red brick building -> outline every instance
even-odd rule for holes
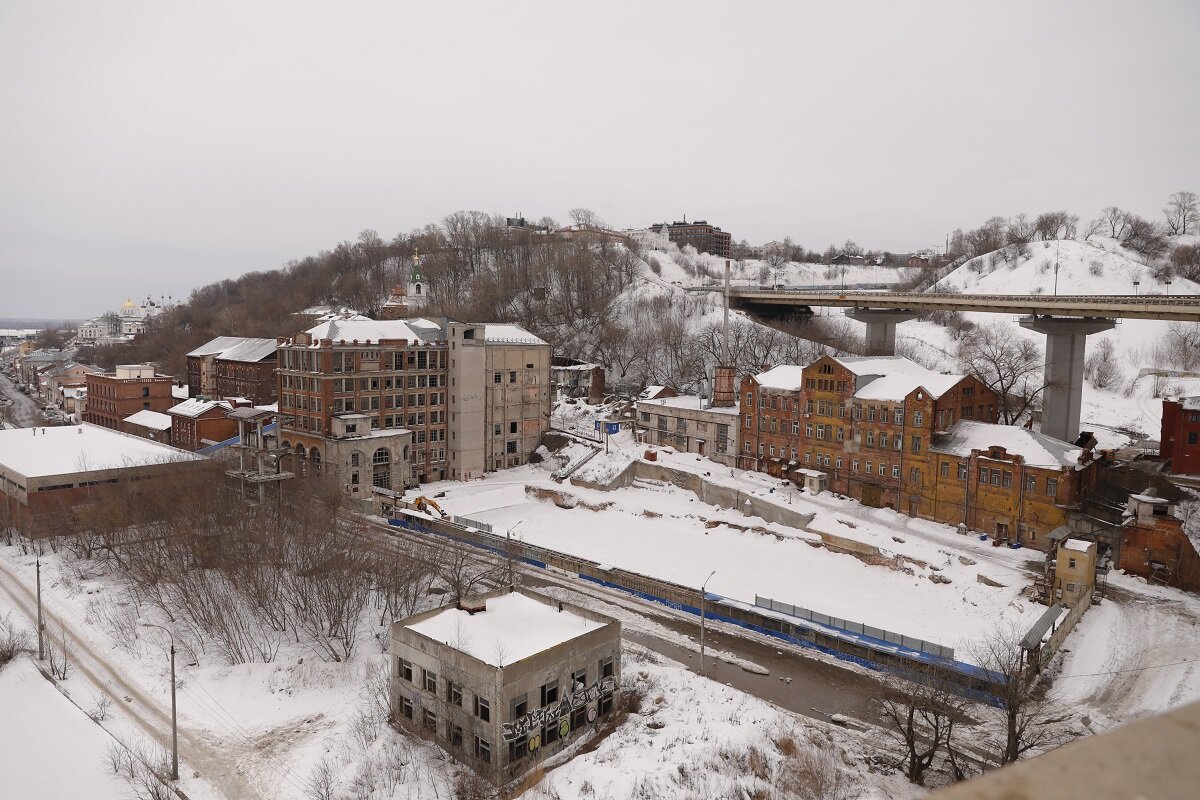
[[[780,477],[787,469],[797,466],[801,409],[803,401],[803,367],[782,365],[757,375],[745,375],[740,383],[739,400],[740,421],[738,435],[742,443],[737,465],[743,469],[762,471]]]
[[[137,365],[117,365],[113,373],[91,374],[86,376],[87,402],[82,421],[119,431],[124,429],[123,420],[142,409],[164,413],[176,402],[172,395],[173,377],[156,374],[153,364]]]
[[[1119,568],[1127,572],[1169,585],[1192,591],[1200,591],[1200,555],[1182,528],[1182,521],[1173,514],[1175,503],[1149,493],[1130,495],[1127,506],[1129,514],[1122,533]]]
[[[192,398],[170,408],[167,412],[171,419],[170,437],[172,445],[183,450],[193,451],[230,438],[238,434],[236,421],[227,417],[227,412],[233,409],[233,405],[227,401]]]
[[[237,337],[218,337],[187,354],[189,397],[203,396],[212,399],[244,397],[254,405],[268,405],[277,401],[278,382],[276,378],[277,358],[277,342],[272,339]]]
[[[1200,396],[1163,400],[1160,442],[1160,456],[1170,461],[1170,472],[1177,474],[1200,474]]]

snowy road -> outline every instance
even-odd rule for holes
[[[35,400],[20,392],[14,382],[5,375],[0,372],[0,396],[7,398],[10,402],[6,407],[8,411],[7,418],[11,423],[20,427],[31,427],[41,424],[42,420],[40,411]]]
[[[167,695],[157,699],[127,679],[127,673],[101,649],[93,646],[87,639],[76,632],[76,620],[56,609],[51,597],[43,585],[43,612],[47,631],[56,635],[58,631],[65,630],[75,657],[72,667],[71,683],[83,679],[93,696],[108,695],[118,713],[126,716],[143,732],[165,749],[170,748],[170,720]],[[247,784],[231,765],[227,752],[182,727],[178,735],[181,761],[197,771],[229,800],[248,800],[261,796]],[[36,632],[37,607],[35,590],[11,566],[0,561],[0,593],[18,612],[28,618]]]
[[[1054,693],[1063,703],[1087,710],[1096,733],[1116,725],[1200,699],[1200,599],[1177,590],[1147,585],[1133,578],[1114,576],[1117,586],[1110,585],[1108,599],[1090,609],[1066,642],[1066,654],[1054,680]]]

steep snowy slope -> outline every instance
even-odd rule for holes
[[[1023,254],[1010,247],[972,259],[936,284],[932,290],[972,294],[1105,294],[1200,294],[1200,285],[1177,277],[1169,286],[1155,278],[1153,267],[1111,239],[1082,242],[1070,240],[1030,243]],[[1178,354],[1171,351],[1171,323],[1151,320],[1121,320],[1114,330],[1088,337],[1088,354],[1095,353],[1105,340],[1110,341],[1119,378],[1106,390],[1085,383],[1083,423],[1099,431],[1112,431],[1101,443],[1118,444],[1129,440],[1124,431],[1138,432],[1153,439],[1158,438],[1162,402],[1153,396],[1147,381],[1134,382],[1142,369],[1179,370]],[[900,329],[901,342],[915,337],[925,350],[955,353],[957,345],[948,329],[921,324],[919,331]],[[1044,345],[1043,337],[1020,328],[1006,315],[967,313],[966,318],[978,325],[1004,323],[1017,333]]]

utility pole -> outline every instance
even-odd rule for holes
[[[701,595],[700,618],[701,622],[700,641],[700,675],[704,675],[705,669],[705,609],[706,587],[707,583],[715,573],[714,569],[702,584],[701,591]]]
[[[141,623],[141,627],[161,629],[168,633],[170,640],[170,671],[171,693],[172,729],[172,765],[171,780],[178,781],[179,776],[178,769],[178,747],[175,666],[175,648],[173,634],[169,629],[163,626],[150,623]]]
[[[40,572],[40,554],[36,561],[37,610],[38,645],[39,649],[38,659],[40,661],[44,660],[44,630],[42,604]]]

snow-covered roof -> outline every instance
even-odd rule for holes
[[[1078,552],[1087,552],[1096,546],[1094,542],[1075,539],[1068,539],[1062,543],[1062,548]]]
[[[507,666],[602,627],[604,623],[588,619],[565,609],[561,610],[517,592],[510,593],[485,600],[485,610],[471,613],[450,606],[429,617],[407,626],[414,631],[496,667]]]
[[[547,342],[526,330],[522,326],[514,324],[505,324],[489,323],[484,325],[484,338],[487,343],[513,343],[535,345],[546,345]]]
[[[963,379],[963,375],[937,373],[929,370],[919,371],[903,371],[882,376],[869,381],[852,395],[855,399],[885,401],[901,401],[917,388],[923,387],[932,397],[938,398]]]
[[[659,394],[668,388],[668,387],[660,385],[652,385],[646,387],[639,395],[638,400],[654,399]]]
[[[1171,502],[1165,498],[1147,494],[1130,494],[1129,499],[1145,503],[1154,504],[1168,504]]]
[[[186,386],[182,386],[172,385],[171,392],[173,399],[186,400],[189,396],[189,388]]]
[[[1191,397],[1184,397],[1179,399],[1181,406],[1184,410],[1200,410],[1200,396],[1193,396]]]
[[[902,356],[857,356],[853,357],[838,357],[833,359],[857,376],[873,375],[882,376],[907,372],[920,374],[930,372],[926,368]]]
[[[245,362],[257,362],[271,355],[275,352],[277,344],[274,339],[223,336],[217,337],[187,354],[189,357],[214,356],[225,360]]]
[[[696,395],[680,395],[671,397],[637,401],[639,410],[647,408],[665,407],[700,411],[701,410],[720,414],[739,415],[739,410],[737,406],[721,407],[710,407],[707,400]]]
[[[86,386],[80,386],[76,387],[63,387],[62,391],[64,398],[81,398],[87,396],[87,390]]]
[[[793,391],[803,388],[803,367],[792,365],[779,365],[768,371],[758,374],[755,378],[759,385],[764,388]]]
[[[1069,466],[1074,466],[1082,450],[1069,443],[1021,427],[961,420],[951,426],[948,432],[934,437],[931,449],[937,452],[967,457],[974,450],[985,451],[992,447],[1002,447],[1009,455],[1020,455],[1028,466],[1054,469]]]
[[[173,424],[171,418],[168,414],[143,409],[123,419],[123,421],[129,424],[161,431],[169,430]]]
[[[430,341],[442,338],[423,324],[426,320],[380,320],[357,319],[353,320],[333,320],[322,323],[306,331],[312,338],[315,346],[322,340],[342,341],[349,342],[356,340],[361,343],[376,342],[383,340],[406,340],[412,342]],[[434,326],[434,331],[440,330]]]
[[[0,465],[30,478],[111,469],[142,464],[200,460],[200,456],[144,438],[86,423],[82,425],[0,431]]]
[[[192,398],[169,408],[167,414],[196,418],[216,407],[220,407],[226,410],[232,410],[232,405],[224,400],[209,400],[198,398]]]
[[[555,365],[551,367],[551,371],[590,371],[598,367],[599,365],[592,363],[585,363],[581,364],[566,366],[559,366]]]

